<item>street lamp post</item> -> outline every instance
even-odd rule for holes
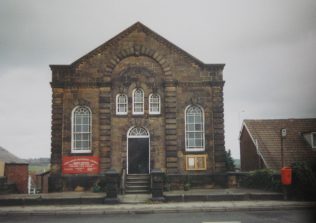
[[[280,132],[281,140],[281,168],[284,167],[284,153],[283,149],[284,151],[283,145],[283,141],[285,138],[287,134],[287,132],[285,128],[282,128]]]

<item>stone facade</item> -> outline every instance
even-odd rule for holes
[[[120,173],[127,168],[128,151],[127,136],[129,129],[134,126],[146,128],[150,136],[149,150],[150,156],[150,169],[160,169],[169,174],[211,174],[225,171],[225,157],[223,99],[223,64],[205,64],[190,55],[140,23],[136,23],[132,26],[86,55],[69,65],[51,65],[52,75],[52,133],[51,156],[51,175],[50,179],[51,191],[74,189],[66,186],[72,176],[62,174],[62,158],[65,156],[84,155],[100,157],[100,175],[104,174],[108,169],[114,169]],[[92,115],[92,138],[91,151],[87,154],[73,154],[71,149],[72,113],[73,109],[78,105],[90,107]],[[204,109],[205,148],[203,151],[189,152],[185,150],[185,108],[190,105],[198,105]],[[207,154],[206,165],[206,170],[190,171],[186,170],[185,156],[189,154]],[[144,90],[144,115],[136,115],[132,113],[132,91],[138,87]],[[122,93],[128,95],[128,115],[116,115],[116,95]],[[161,114],[149,114],[148,96],[152,93],[159,93],[161,100]],[[97,180],[97,174],[84,174],[78,178],[86,176]]]

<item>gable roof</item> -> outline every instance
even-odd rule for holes
[[[258,153],[262,158],[267,168],[278,169],[281,167],[281,147],[280,130],[285,127],[287,131],[287,136],[283,141],[284,155],[285,165],[289,165],[294,162],[299,161],[309,161],[316,160],[316,151],[313,151],[310,145],[304,140],[303,134],[307,132],[316,132],[316,118],[309,119],[284,119],[250,120],[244,120],[243,129],[246,129],[251,137],[255,145],[257,144]]]
[[[185,57],[189,59],[193,62],[202,67],[210,67],[219,69],[223,69],[225,65],[226,64],[205,64],[201,61],[187,52],[180,48],[163,37],[147,27],[140,22],[137,22],[131,26],[115,36],[98,47],[81,57],[72,63],[70,66],[75,66],[80,63],[84,60],[102,51],[106,48],[114,44],[120,40],[136,30],[140,30],[167,46],[173,49],[177,52],[181,54]],[[56,65],[52,65],[50,66],[54,66]]]
[[[11,153],[5,149],[1,147],[0,148],[0,161],[2,161],[6,163],[13,163],[22,164],[26,164],[28,163],[24,160],[19,158]]]

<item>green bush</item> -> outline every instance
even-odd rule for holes
[[[234,161],[231,155],[231,151],[230,150],[226,151],[225,149],[225,160],[226,170],[229,171],[235,171],[235,167],[236,169]]]
[[[312,200],[316,200],[316,167],[315,163],[300,162],[296,162],[291,165],[292,169],[292,184],[290,187],[290,194],[292,198],[301,199]]]
[[[240,184],[242,187],[258,189],[270,190],[277,191],[281,191],[280,175],[276,172],[272,170],[268,169],[260,169],[262,170],[258,170],[252,171],[241,179]]]

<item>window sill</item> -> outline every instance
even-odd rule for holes
[[[81,150],[79,151],[73,150],[72,149],[71,154],[90,154],[93,152],[90,150]]]
[[[127,116],[129,114],[127,113],[116,113],[117,116]]]
[[[154,116],[158,116],[162,114],[160,113],[149,113],[149,115]]]
[[[205,150],[205,148],[201,148],[187,149],[186,147],[185,151],[188,152],[204,152]]]

